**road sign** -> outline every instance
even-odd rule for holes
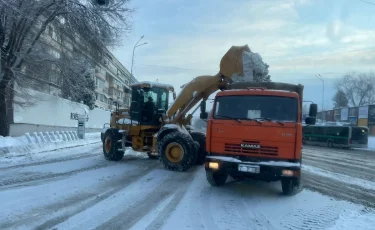
[[[77,132],[78,136],[80,139],[84,139],[85,137],[85,129],[86,117],[81,115],[79,115],[77,121],[78,119],[78,128]]]

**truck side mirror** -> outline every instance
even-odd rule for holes
[[[312,104],[314,103],[310,104],[309,113],[309,117],[315,117],[317,116],[317,112],[318,108],[317,104]]]
[[[207,119],[208,117],[208,113],[206,111],[206,101],[202,100],[200,106],[201,111],[200,115],[200,119]]]
[[[207,119],[208,117],[208,113],[206,112],[201,112],[200,115],[200,119]]]
[[[206,111],[206,101],[202,100],[200,105],[201,113],[207,112]]]

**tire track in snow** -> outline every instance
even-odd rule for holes
[[[17,168],[22,168],[32,166],[37,166],[54,163],[59,163],[61,162],[72,161],[87,158],[98,156],[98,155],[86,152],[87,153],[78,154],[70,157],[66,157],[55,159],[48,160],[35,162],[32,163],[20,164],[7,167],[2,167],[0,168],[0,172],[4,170],[12,169]],[[99,151],[98,154],[100,153]],[[89,154],[91,155],[86,155]]]
[[[304,187],[314,191],[320,192],[321,193],[335,198],[339,200],[346,200],[350,201],[354,203],[361,204],[370,207],[375,207],[375,195],[374,191],[365,189],[354,185],[349,185],[343,182],[325,177],[320,176],[306,172],[303,172],[303,179]]]
[[[98,169],[114,165],[115,164],[127,162],[140,160],[140,158],[134,157],[130,157],[126,159],[121,160],[123,161],[117,162],[103,161],[92,166],[77,169],[69,171],[58,173],[31,173],[23,174],[26,176],[22,177],[18,177],[4,180],[0,181],[0,188],[4,189],[6,188],[7,189],[22,186],[28,186],[37,184],[38,182],[50,180],[63,179],[66,177],[79,173]]]
[[[338,161],[335,162],[331,161],[327,161],[319,159],[312,159],[304,157],[304,161],[303,159],[304,164],[309,165],[329,171],[342,174],[353,177],[361,178],[366,180],[373,181],[375,180],[375,170],[366,168],[363,168],[359,166],[353,166],[342,164]]]
[[[240,199],[235,199],[236,208],[239,214],[242,219],[246,224],[246,225],[251,226],[251,229],[259,230],[271,230],[276,229],[270,222],[267,218],[266,216],[259,212],[253,212],[251,208],[248,206],[245,198],[249,197],[249,193],[247,189],[246,190],[246,191],[242,189],[237,189],[238,197],[240,197]]]
[[[205,176],[200,176],[199,180],[205,180],[204,186],[202,189],[202,183],[197,191],[201,192],[192,198],[195,198],[193,202],[199,204],[196,206],[192,205],[189,210],[191,222],[194,222],[192,229],[269,229],[273,229],[267,221],[263,219],[263,216],[255,215],[253,212],[249,211],[245,203],[244,197],[241,197],[241,184],[236,184],[242,180],[228,180],[224,186],[216,187],[211,186],[206,180]],[[205,175],[204,170],[202,170],[204,175]]]
[[[344,164],[350,166],[359,166],[372,169],[375,165],[374,161],[372,160],[375,160],[375,158],[371,159],[370,158],[366,160],[363,159],[358,156],[354,155],[351,157],[350,158],[343,156],[335,154],[330,155],[312,154],[306,154],[306,153],[302,156],[305,157],[315,159],[325,160],[328,161],[332,161],[337,162],[338,158],[340,160],[339,163]]]
[[[179,173],[173,172],[170,177],[165,179],[165,181],[149,193],[145,195],[143,199],[137,201],[121,212],[116,216],[107,221],[96,228],[97,230],[116,229],[129,229],[150,212],[153,211],[153,208],[161,203],[172,195],[176,196],[172,200],[166,207],[148,227],[148,229],[159,229],[164,223],[166,219],[162,220],[161,218],[168,218],[171,213],[170,210],[174,209],[178,204],[186,192],[187,188],[190,184],[194,177],[191,173],[195,173],[197,168],[194,168],[192,171]],[[178,188],[175,191],[174,188]]]
[[[27,225],[27,223],[33,223],[45,219],[45,215],[56,213],[54,217],[45,220],[34,229],[47,229],[59,224],[67,220],[71,217],[91,207],[100,202],[125,189],[133,183],[137,181],[146,174],[154,169],[159,165],[157,161],[149,164],[146,166],[140,166],[139,170],[135,171],[131,171],[122,178],[117,180],[113,180],[101,186],[93,192],[79,194],[68,198],[62,201],[60,201],[35,209],[29,211],[25,216],[26,217],[19,220],[15,220],[1,224],[0,228],[13,228],[18,226]]]
[[[354,154],[349,157],[345,155],[341,155],[333,152],[327,153],[328,152],[323,152],[324,154],[319,153],[315,152],[309,153],[311,152],[304,152],[303,155],[304,157],[318,159],[329,161],[334,161],[338,162],[342,164],[350,165],[359,166],[359,165],[363,167],[373,168],[375,165],[374,161],[375,159],[375,154],[371,157],[367,157],[365,158],[360,155],[361,154],[355,155]]]
[[[322,155],[335,155],[347,157],[360,156],[361,159],[365,159],[366,160],[369,158],[373,159],[374,157],[375,151],[364,150],[358,149],[346,149],[348,150],[337,148],[330,148],[318,146],[309,145],[305,145],[303,148],[303,152],[308,152],[316,154],[320,154],[325,153]]]
[[[198,207],[199,207],[198,211],[200,225],[201,225],[203,229],[220,229],[218,225],[216,224],[214,219],[212,215],[216,211],[211,211],[212,207],[212,197],[213,187],[211,187],[206,180],[206,176],[202,176],[198,179],[203,180],[206,186],[202,188],[199,195],[201,196],[197,199]],[[200,173],[206,174],[204,170],[203,169]]]
[[[78,169],[66,172],[60,173],[49,173],[41,174],[37,173],[28,177],[24,177],[9,179],[1,181],[0,182],[0,188],[3,187],[7,186],[7,188],[13,187],[23,185],[30,185],[29,182],[39,181],[43,180],[54,179],[61,177],[64,177],[73,175],[78,173],[97,169],[110,166],[112,164],[104,163],[100,163],[102,164],[97,164],[92,166]],[[31,174],[27,174],[25,175],[29,175]]]
[[[157,216],[148,226],[146,229],[147,230],[154,230],[161,229],[165,222],[172,214],[174,210],[180,202],[184,196],[187,191],[187,189],[179,189],[174,195],[172,199],[163,209]]]
[[[292,230],[305,230],[309,229],[314,230],[322,230],[327,229],[327,227],[334,223],[335,220],[338,219],[338,215],[334,206],[325,206],[318,209],[312,209],[308,210],[299,208],[295,209],[291,212],[284,216],[285,220],[283,221],[281,225],[286,228]]]

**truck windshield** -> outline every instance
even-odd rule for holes
[[[217,97],[214,107],[214,119],[260,119],[284,122],[296,122],[298,117],[298,102],[296,98],[285,97],[275,96],[263,96],[243,95],[237,96],[225,96]]]

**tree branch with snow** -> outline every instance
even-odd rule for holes
[[[99,6],[92,1],[84,0],[50,0],[36,1],[14,0],[10,1],[0,0],[0,104],[0,135],[5,136],[9,134],[9,126],[13,119],[13,105],[27,106],[33,95],[29,95],[26,88],[38,85],[45,87],[54,84],[47,75],[57,69],[62,73],[76,73],[77,66],[87,63],[73,59],[50,56],[46,51],[54,44],[46,44],[46,40],[50,39],[46,33],[51,26],[54,32],[64,38],[50,43],[58,43],[62,47],[62,52],[74,54],[74,50],[70,50],[64,46],[69,45],[76,49],[83,50],[81,60],[88,59],[92,62],[100,62],[109,47],[114,47],[120,44],[121,40],[131,29],[130,17],[133,11],[129,6],[129,0],[110,0],[105,6]],[[75,98],[73,91],[66,88],[75,88],[80,80],[85,81],[85,89],[92,90],[86,93],[88,104],[92,103],[93,83],[87,80],[81,69],[77,74],[72,74],[78,79],[74,80],[62,75],[61,85],[66,92],[70,91],[71,97]],[[17,100],[14,99],[17,93]],[[67,64],[70,59],[71,63]]]

